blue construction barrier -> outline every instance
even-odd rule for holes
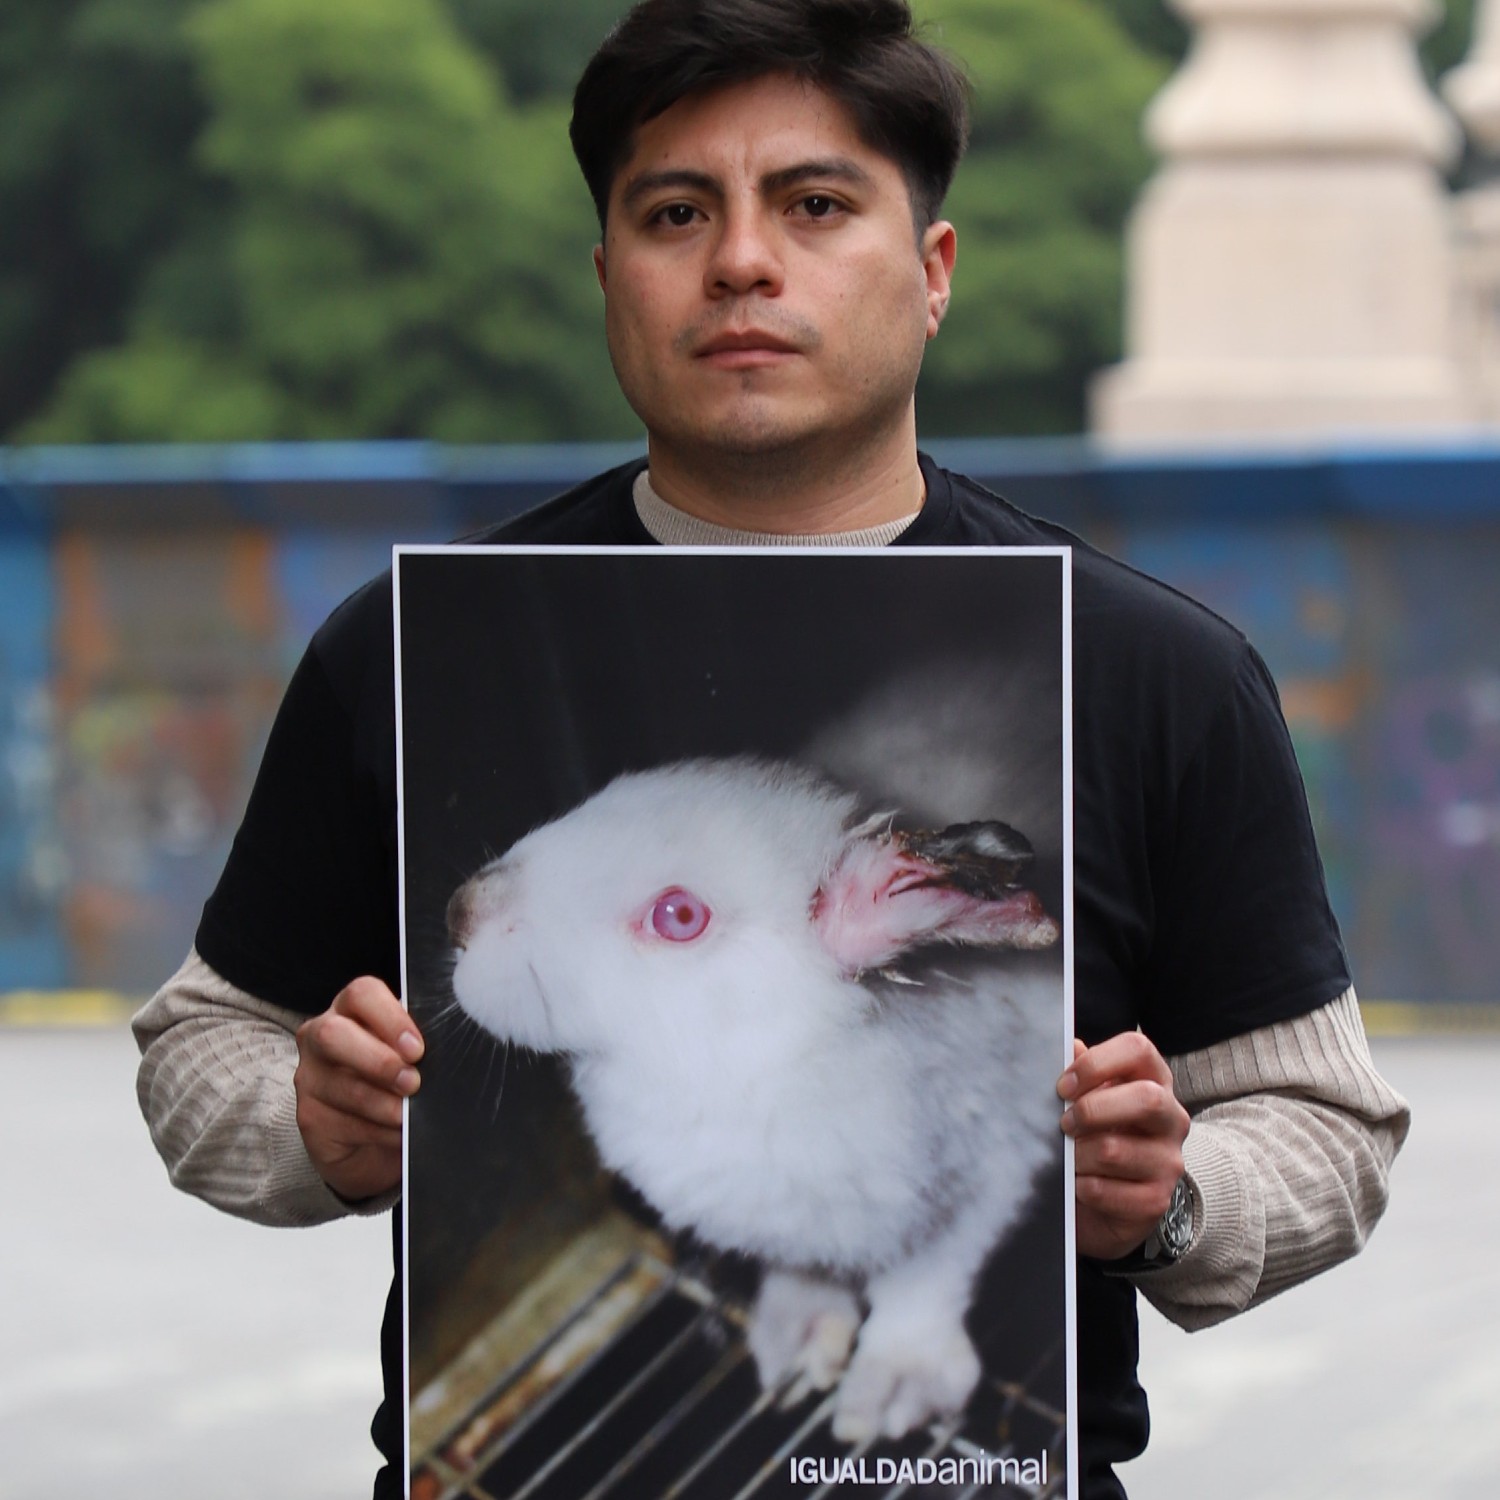
[[[277,698],[308,634],[341,596],[386,565],[393,541],[441,541],[523,509],[640,450],[627,444],[453,449],[427,443],[0,450],[0,991],[57,986],[145,991],[179,959],[226,850]],[[1419,1001],[1497,1001],[1500,989],[1500,435],[1457,442],[1109,457],[1082,440],[934,442],[936,458],[1207,602],[1248,631],[1276,672],[1309,787],[1335,902],[1366,996]]]

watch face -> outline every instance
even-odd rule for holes
[[[1187,1180],[1185,1176],[1178,1181],[1170,1204],[1160,1223],[1159,1233],[1163,1251],[1170,1258],[1175,1260],[1185,1253],[1192,1241],[1194,1213],[1193,1195]]]

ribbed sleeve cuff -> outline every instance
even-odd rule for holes
[[[1184,1167],[1193,1187],[1196,1206],[1193,1241],[1187,1254],[1175,1264],[1139,1272],[1129,1277],[1148,1300],[1170,1304],[1172,1320],[1187,1328],[1206,1327],[1247,1308],[1258,1286],[1263,1268],[1266,1224],[1263,1198],[1248,1187],[1254,1180],[1254,1163],[1235,1141],[1231,1132],[1204,1121],[1194,1126],[1183,1146]]]
[[[1247,1033],[1210,1048],[1170,1059],[1176,1093],[1193,1118],[1182,1154],[1199,1203],[1194,1243],[1178,1263],[1158,1270],[1124,1272],[1162,1313],[1186,1329],[1209,1326],[1298,1283],[1359,1251],[1385,1208],[1388,1168],[1407,1132],[1410,1109],[1373,1067],[1352,989],[1316,1012]]]
[[[276,1221],[289,1226],[312,1226],[350,1215],[374,1216],[389,1210],[401,1199],[399,1189],[366,1200],[349,1201],[338,1194],[322,1179],[307,1152],[296,1119],[296,1092],[290,1089],[280,1096],[264,1123],[267,1137],[267,1170],[261,1186],[264,1207],[274,1213]]]
[[[324,1182],[308,1154],[297,1124],[294,1078],[298,1057],[294,1033],[302,1015],[261,1001],[231,986],[193,951],[179,971],[135,1017],[133,1025],[142,1058],[137,1082],[140,1105],[174,1185],[229,1213],[268,1225],[311,1226],[351,1214],[371,1215],[387,1210],[399,1199],[399,1189],[358,1203],[344,1200]]]

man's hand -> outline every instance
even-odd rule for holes
[[[370,976],[354,980],[335,997],[328,1010],[304,1023],[296,1032],[300,1060],[295,1075],[298,1126],[310,1157],[321,1176],[336,1193],[352,1202],[375,1196],[400,1186],[402,1102],[420,1086],[415,1064],[423,1055],[424,1043],[413,1020],[386,984]]]
[[[1174,1095],[1170,1069],[1158,1050],[1139,1032],[1123,1033],[1091,1048],[1075,1038],[1073,1062],[1058,1081],[1057,1093],[1071,1104],[1062,1116],[1062,1130],[1075,1141],[1076,1242],[1079,1253],[1106,1261],[1121,1257],[1143,1244],[1169,1206],[1174,1188],[1183,1172],[1182,1144],[1189,1131],[1189,1116]]]

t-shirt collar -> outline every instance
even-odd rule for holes
[[[928,492],[920,509],[877,526],[863,526],[852,531],[830,531],[807,535],[790,535],[783,532],[749,531],[700,519],[663,500],[651,485],[651,471],[643,464],[631,478],[630,498],[633,517],[655,543],[665,546],[730,546],[881,547],[932,539],[941,532],[954,499],[947,475],[922,452],[917,457]]]

